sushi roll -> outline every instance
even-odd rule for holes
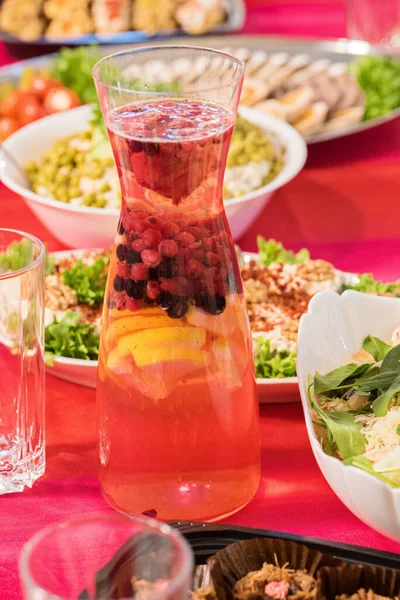
[[[128,0],[94,0],[93,2],[92,11],[94,23],[94,30],[99,33],[112,33],[122,31],[130,30],[131,10],[131,2]]]

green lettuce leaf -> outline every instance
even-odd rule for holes
[[[269,339],[260,338],[258,341],[258,352],[255,359],[256,374],[257,378],[283,378],[296,376],[296,353],[294,352],[283,351],[279,352],[271,352],[270,343]]]
[[[376,472],[373,467],[373,463],[369,461],[369,460],[362,456],[355,456],[347,458],[343,461],[345,465],[350,466],[354,466],[359,468],[374,476],[378,479],[393,488],[399,488],[400,485],[389,479],[380,473]]]
[[[93,264],[87,266],[80,260],[73,264],[71,268],[62,272],[63,279],[64,283],[77,292],[79,302],[88,304],[90,306],[103,303],[104,298],[107,276],[104,271],[108,261],[108,257],[100,257],[93,262]]]
[[[314,377],[315,394],[320,394],[336,390],[342,386],[350,387],[355,383],[347,382],[347,380],[352,380],[364,374],[370,368],[369,364],[358,365],[354,363],[349,363],[330,372],[325,375],[322,375],[317,372]]]
[[[385,357],[391,349],[391,346],[387,344],[378,338],[372,336],[368,336],[363,342],[363,349],[370,354],[371,354],[375,361],[379,362],[385,358]]]
[[[308,250],[303,248],[297,253],[285,249],[281,243],[273,239],[266,240],[261,236],[257,236],[257,242],[259,254],[259,262],[266,267],[275,262],[287,264],[295,264],[302,263],[310,259],[310,255]]]
[[[54,317],[53,322],[45,328],[45,343],[46,363],[51,364],[54,356],[60,356],[88,360],[97,360],[99,351],[99,335],[95,327],[91,324],[79,322],[80,315],[75,311],[67,310],[61,321]]]
[[[338,411],[328,412],[323,410],[317,403],[315,399],[314,386],[312,383],[309,387],[309,400],[312,407],[326,426],[338,448],[341,455],[344,459],[362,454],[365,450],[366,442],[365,437],[361,432],[362,424],[355,421],[355,415],[349,412],[342,412]]]

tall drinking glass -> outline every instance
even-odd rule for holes
[[[108,503],[129,515],[152,509],[163,519],[179,518],[212,520],[231,514],[247,504],[258,487],[260,453],[258,415],[251,338],[238,265],[222,198],[224,171],[243,78],[244,64],[227,54],[202,48],[165,46],[117,53],[100,61],[94,68],[95,82],[118,169],[122,191],[121,218],[110,265],[103,319],[97,390],[100,434],[101,486]],[[172,71],[187,73],[187,84],[154,84],[154,75]],[[203,76],[193,79],[194,69],[201,63],[209,65]]]
[[[30,486],[44,473],[45,465],[44,399],[45,395],[44,378],[44,298],[45,252],[43,244],[32,235],[9,229],[0,229],[0,363],[1,371],[0,414],[0,494],[21,491]]]
[[[139,518],[130,519],[114,514],[95,513],[50,526],[37,533],[23,548],[20,560],[20,572],[25,600],[127,600],[135,597],[144,600],[187,600],[191,586],[193,562],[190,548],[183,537],[166,525],[149,519]]]

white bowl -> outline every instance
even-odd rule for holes
[[[113,242],[117,227],[119,211],[115,209],[104,209],[76,206],[45,198],[30,190],[27,183],[5,154],[0,165],[0,178],[5,185],[23,197],[35,214],[60,242],[72,248],[93,247],[107,247]],[[287,150],[285,165],[277,177],[270,183],[255,191],[226,202],[226,211],[234,239],[238,239],[258,216],[271,197],[274,191],[292,179],[303,167],[307,154],[306,144],[296,130],[289,125],[275,118],[247,108],[241,108],[240,111],[243,116],[257,125],[278,135]],[[77,133],[86,129],[91,117],[91,106],[84,106],[66,112],[48,116],[21,129],[7,139],[3,146],[23,170],[27,162],[40,158],[52,145],[57,139]]]
[[[307,391],[309,374],[314,375],[316,371],[324,374],[350,361],[353,354],[361,348],[364,338],[370,334],[383,339],[390,339],[392,332],[400,324],[400,299],[371,296],[348,290],[340,296],[330,291],[325,291],[318,294],[311,300],[308,313],[302,317],[299,330],[297,371],[307,430],[314,455],[323,474],[332,489],[347,507],[351,511],[363,522],[389,538],[400,541],[400,489],[393,489],[373,476],[355,467],[343,465],[341,461],[325,454],[314,432],[310,411]]]

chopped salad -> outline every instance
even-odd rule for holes
[[[324,375],[316,373],[309,383],[309,398],[315,431],[325,452],[349,465],[357,467],[373,475],[395,489],[400,487],[400,376],[398,366],[400,359],[400,328],[396,328],[390,340],[384,340],[371,336],[364,339],[362,349],[353,356],[351,362]]]

